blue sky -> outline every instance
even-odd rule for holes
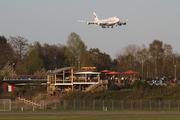
[[[173,48],[174,52],[180,53],[180,6],[180,0],[87,0],[21,0],[0,0],[0,34],[8,38],[11,36],[20,36],[24,37],[29,40],[29,43],[34,43],[34,41],[39,41],[42,45],[43,43],[54,44],[59,44],[66,45],[68,37],[72,31],[81,36],[82,41],[84,42],[88,49],[93,48],[99,48],[100,51],[106,53],[110,55],[112,59],[116,58],[115,54],[119,52],[124,47],[130,44],[135,44],[140,46],[144,43],[146,47],[156,39],[163,41],[163,43],[170,44]],[[123,26],[106,29],[102,29],[101,27],[93,25],[87,25],[84,23],[76,22],[74,19],[86,20],[93,21],[93,12],[97,12],[96,13],[99,19],[104,19],[109,17],[118,16],[122,22],[123,21],[129,20],[126,26]]]

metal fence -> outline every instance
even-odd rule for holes
[[[17,109],[22,109],[23,107],[24,111],[26,109],[59,109],[64,110],[68,109],[81,110],[102,110],[105,108],[107,108],[109,110],[179,110],[179,100],[165,100],[161,101],[161,100],[156,101],[152,100],[64,100],[62,101],[58,99],[55,99],[52,101],[43,100],[39,101],[40,106],[35,106],[31,104],[27,103],[23,103],[20,101],[16,100],[12,100],[10,105],[6,102],[3,102],[3,100],[0,100],[0,109],[4,110]]]
[[[11,110],[11,99],[0,99],[0,111],[7,111]]]

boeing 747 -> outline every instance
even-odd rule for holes
[[[84,22],[88,25],[95,24],[97,26],[102,26],[102,28],[109,28],[110,25],[112,29],[114,25],[118,26],[117,25],[121,26],[122,25],[126,25],[126,22],[120,22],[120,19],[117,17],[111,17],[107,19],[99,20],[95,12],[93,13],[94,15],[94,21],[88,21],[78,20],[74,19],[79,22]],[[127,20],[128,22],[128,19]]]

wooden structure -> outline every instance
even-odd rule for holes
[[[48,77],[47,84],[47,89],[48,93],[53,94],[54,94],[54,93],[56,90],[56,86],[67,86],[69,90],[69,87],[70,85],[73,92],[73,69],[76,67],[66,67],[64,68],[57,69],[51,72],[47,73]]]
[[[73,71],[74,67],[67,67],[63,68],[57,69],[51,72],[47,73],[48,77],[47,84],[47,89],[48,93],[53,94],[57,91],[59,90],[64,91],[75,91],[72,89],[84,89],[89,86],[95,84],[99,84],[100,76],[101,72],[95,72],[88,70],[77,71]]]

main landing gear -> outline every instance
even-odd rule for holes
[[[107,28],[105,27],[109,28],[109,26],[102,26],[102,28]],[[110,27],[113,28],[113,26]]]

